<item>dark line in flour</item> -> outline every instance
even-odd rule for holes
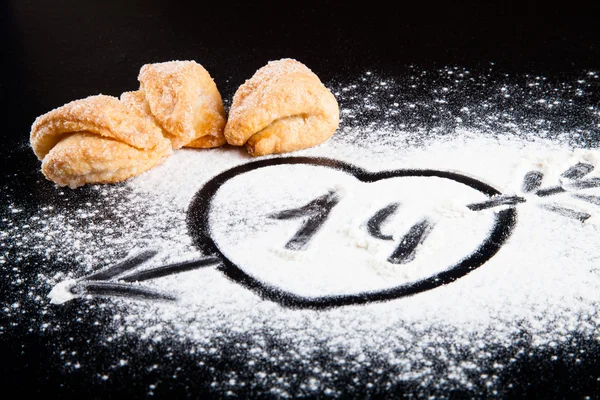
[[[126,282],[139,282],[162,277],[179,273],[216,265],[223,261],[218,257],[211,256],[205,258],[180,262],[172,264],[161,266],[146,270],[140,271],[122,278],[119,280]]]
[[[540,189],[535,192],[536,195],[541,197],[545,197],[549,196],[566,192],[566,191],[563,187],[559,186],[553,186],[544,189]]]
[[[582,222],[584,222],[592,216],[587,213],[578,211],[564,207],[552,204],[538,204],[538,206],[544,209],[549,211],[554,212],[560,215],[568,218],[577,219]]]
[[[600,196],[589,195],[581,194],[573,194],[574,197],[579,199],[596,205],[600,205]]]
[[[578,180],[573,182],[569,182],[567,186],[570,188],[577,189],[582,189],[595,188],[600,187],[600,177],[592,177],[594,178],[590,178],[583,180]]]
[[[285,248],[291,250],[301,250],[305,249],[311,239],[322,227],[334,206],[340,201],[340,196],[333,190],[328,193],[318,198],[299,208],[286,210],[276,213],[270,215],[271,218],[285,220],[290,219],[307,218],[300,228],[290,240],[286,243]]]
[[[393,235],[386,235],[381,232],[381,226],[389,217],[395,213],[399,206],[399,203],[393,203],[376,212],[367,222],[367,230],[369,234],[376,238],[384,240],[393,240]]]
[[[472,203],[467,205],[467,208],[474,211],[478,211],[495,207],[503,205],[516,205],[525,202],[526,200],[525,198],[518,196],[508,196],[501,195],[493,197],[489,200],[477,203]]]
[[[586,163],[578,163],[573,166],[569,168],[560,175],[563,177],[569,179],[579,179],[591,172],[594,168],[594,166],[590,164]]]
[[[433,228],[434,224],[431,220],[425,218],[412,226],[409,230],[406,235],[403,236],[400,242],[388,259],[388,261],[394,264],[405,264],[414,260],[418,246],[424,242]]]
[[[176,300],[176,297],[169,295],[150,289],[134,285],[115,282],[95,281],[80,281],[71,288],[71,292],[76,295],[81,296],[89,295],[96,296],[115,296],[132,298],[136,299],[153,300],[163,300],[172,301]]]
[[[158,251],[154,250],[143,250],[137,254],[103,270],[84,277],[85,280],[109,280],[125,273],[138,266],[158,254]]]
[[[532,192],[540,187],[544,176],[541,171],[530,171],[526,173],[526,174],[523,180],[522,187],[523,192],[527,193]]]

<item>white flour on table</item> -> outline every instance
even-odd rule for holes
[[[506,195],[519,196],[516,225],[506,243],[483,265],[454,282],[407,297],[321,310],[287,308],[226,277],[214,266],[145,281],[142,285],[176,297],[175,302],[145,301],[111,297],[99,301],[114,312],[113,323],[105,327],[104,346],[115,346],[115,366],[136,357],[132,350],[118,350],[118,343],[132,337],[152,345],[167,343],[201,363],[225,351],[241,363],[237,369],[213,375],[212,389],[225,395],[248,389],[285,397],[321,392],[333,396],[348,389],[339,386],[341,376],[350,377],[346,385],[382,391],[405,383],[432,395],[457,390],[499,394],[503,372],[529,351],[557,352],[580,338],[600,342],[600,205],[590,200],[600,195],[600,187],[573,188],[546,197],[523,191],[523,179],[531,170],[543,173],[541,189],[568,183],[560,174],[579,163],[595,167],[584,178],[590,180],[600,178],[600,155],[585,144],[600,122],[598,109],[570,105],[584,121],[568,121],[566,128],[553,130],[551,105],[558,107],[570,103],[548,89],[540,90],[543,98],[521,93],[522,110],[532,104],[546,109],[550,118],[520,118],[516,110],[494,111],[494,99],[464,100],[461,107],[445,96],[488,79],[483,75],[470,82],[453,80],[465,70],[441,70],[447,81],[430,86],[432,98],[403,100],[394,90],[400,85],[368,74],[352,84],[336,88],[342,111],[342,124],[334,137],[323,145],[285,156],[325,157],[349,163],[371,172],[410,169],[447,171],[477,179]],[[226,256],[264,282],[302,296],[336,295],[383,289],[425,278],[459,261],[486,236],[496,212],[508,205],[474,212],[465,205],[488,199],[480,192],[441,178],[395,178],[389,182],[361,183],[348,174],[316,166],[272,166],[242,174],[225,183],[216,194],[211,219],[217,244]],[[188,207],[197,191],[214,176],[234,166],[255,161],[236,148],[224,148],[208,151],[180,150],[164,164],[123,184],[90,189],[106,202],[84,204],[74,212],[46,204],[19,222],[4,220],[3,246],[25,260],[33,255],[49,264],[64,265],[60,272],[25,263],[22,268],[40,268],[37,285],[29,297],[43,312],[35,329],[60,331],[51,318],[62,305],[49,305],[48,292],[58,282],[78,278],[116,262],[132,250],[157,249],[161,252],[143,267],[147,268],[203,256],[193,243],[186,224]],[[281,210],[299,208],[329,190],[339,191],[341,198],[320,230],[311,239],[305,251],[286,250],[285,244],[301,224],[300,220],[279,221],[268,216]],[[436,220],[430,234],[418,248],[413,265],[385,261],[405,232],[424,215]],[[368,234],[364,224],[375,212],[396,201],[399,210],[380,227],[392,240],[380,240]],[[498,84],[498,99],[521,88]],[[4,311],[7,316],[17,315],[22,304],[7,304]],[[83,299],[77,307],[98,307],[98,299]],[[76,356],[63,356],[69,369],[79,362]],[[531,76],[529,89],[544,83]],[[9,211],[16,216],[23,210],[9,204]],[[12,261],[3,257],[3,269]],[[110,379],[110,370],[98,376]],[[598,79],[592,72],[586,79]],[[576,216],[588,215],[583,222]]]

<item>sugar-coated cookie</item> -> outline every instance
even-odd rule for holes
[[[205,68],[194,61],[171,61],[167,62],[147,64],[141,67],[139,75],[140,89],[136,92],[125,92],[120,99],[130,106],[140,114],[150,118],[163,129],[163,133],[170,139],[173,149],[184,147],[208,148],[221,146],[226,143],[223,133],[226,121],[226,116],[221,96],[215,83]]]
[[[257,156],[294,151],[314,146],[324,142],[333,135],[339,124],[339,108],[336,98],[323,84],[315,73],[299,61],[288,58],[270,62],[255,73],[252,77],[239,87],[234,95],[224,133],[227,143],[238,146],[245,145],[250,155]]]
[[[118,182],[139,174],[163,162],[172,152],[170,141],[164,138],[161,131],[157,126],[132,112],[118,98],[102,95],[96,95],[68,103],[36,118],[31,128],[30,143],[35,154],[42,163],[42,171],[45,176],[60,186],[69,186],[73,188],[89,183],[103,183]]]

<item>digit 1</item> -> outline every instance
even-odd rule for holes
[[[340,196],[334,191],[329,191],[328,193],[315,199],[303,206],[298,208],[285,210],[277,213],[271,214],[270,218],[285,220],[307,218],[293,237],[286,243],[285,248],[291,250],[304,250],[311,239],[323,225],[333,208],[340,200]]]

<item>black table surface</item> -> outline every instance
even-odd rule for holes
[[[558,81],[588,70],[600,71],[600,3],[561,2],[557,7],[548,2],[461,2],[413,2],[405,4],[338,2],[322,2],[315,6],[302,2],[283,2],[274,4],[188,1],[74,1],[15,0],[2,3],[3,74],[0,83],[3,97],[1,183],[4,191],[18,179],[20,183],[10,190],[26,206],[45,194],[34,187],[40,178],[39,165],[29,146],[29,130],[35,117],[72,100],[99,93],[114,95],[137,88],[137,74],[141,65],[152,62],[193,59],[199,62],[211,73],[224,99],[230,99],[239,85],[270,60],[288,57],[302,61],[326,82],[360,74],[368,70],[387,76],[403,76],[410,68],[433,69],[449,65],[481,69],[493,62],[496,69],[510,73],[540,74]],[[28,332],[26,324],[15,326],[0,312],[0,385],[5,393],[13,387],[12,396],[29,394],[96,397],[101,398],[144,397],[147,393],[125,372],[113,379],[111,385],[96,385],[80,374],[64,375],[50,362],[53,339]],[[508,398],[580,398],[597,395],[600,390],[600,350],[582,355],[577,367],[564,363],[540,364],[536,358],[523,361],[511,371],[513,385],[498,396]],[[199,398],[203,395],[222,396],[212,391],[201,373],[195,381],[187,379],[186,385],[163,389],[162,395]],[[348,397],[385,397],[420,396],[412,387],[398,387],[388,391],[346,393]],[[21,295],[13,292],[2,265],[0,269],[0,308],[12,303]],[[447,393],[448,397],[487,397],[469,393]],[[233,368],[225,360],[216,368]],[[248,397],[261,397],[261,393],[249,393]],[[143,373],[134,379],[144,380]]]

